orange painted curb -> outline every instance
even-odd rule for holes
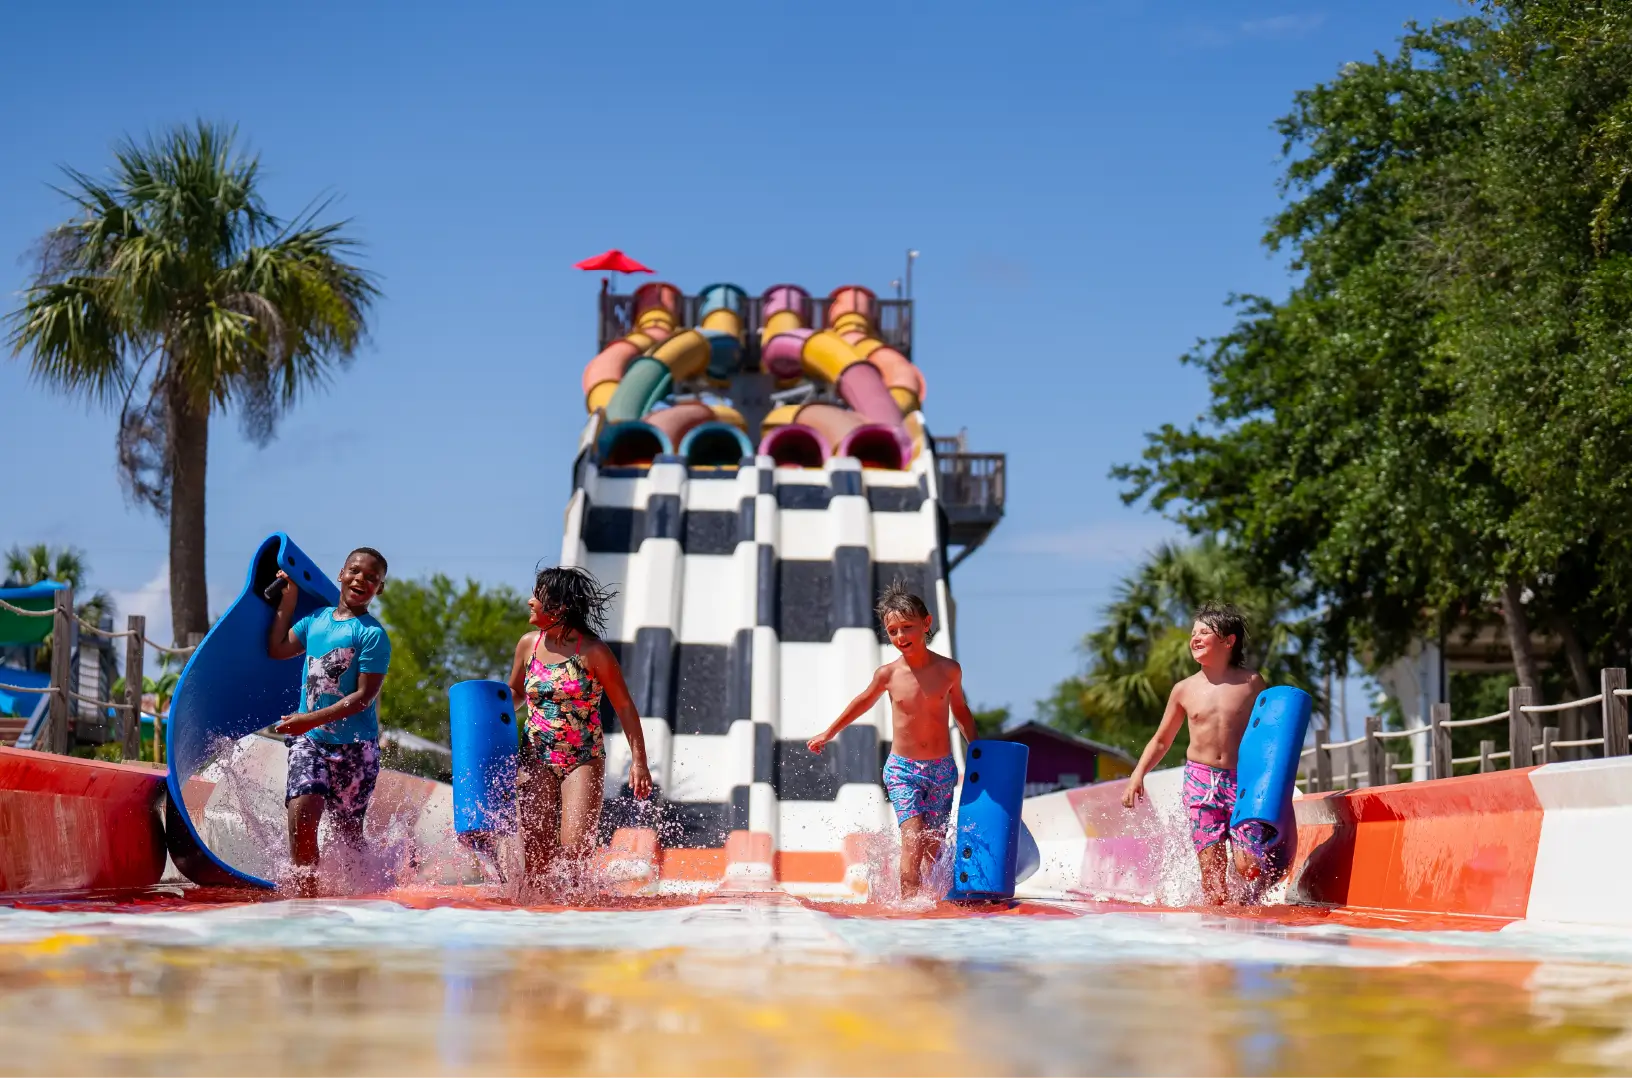
[[[1543,810],[1530,779],[1531,768],[1344,792],[1307,795],[1294,803],[1299,824],[1298,855],[1290,875],[1289,897],[1295,902],[1361,908],[1521,918],[1525,916],[1541,833]]]
[[[142,766],[116,764],[0,747],[0,893],[56,892],[73,890],[146,888],[158,883],[163,873],[166,856],[162,811],[165,775]]]

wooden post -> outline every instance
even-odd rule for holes
[[[1398,773],[1399,754],[1395,752],[1387,752],[1385,756],[1384,775],[1384,784],[1395,784]]]
[[[1327,738],[1330,734],[1329,729],[1323,730],[1317,729],[1314,767],[1316,780],[1315,790],[1323,792],[1334,791],[1334,787],[1331,750],[1326,748]]]
[[[1604,697],[1602,704],[1603,715],[1604,757],[1623,756],[1629,753],[1627,699],[1616,695],[1614,691],[1627,688],[1627,670],[1623,668],[1606,668],[1601,673],[1601,686]]]
[[[1384,776],[1386,761],[1383,741],[1377,736],[1381,729],[1381,717],[1368,715],[1365,719],[1365,730],[1368,767],[1368,786],[1375,787],[1388,783]]]
[[[1547,726],[1542,729],[1541,754],[1540,764],[1548,764],[1552,762],[1555,752],[1552,744],[1560,738],[1560,728],[1556,726]]]
[[[1528,714],[1522,711],[1523,707],[1535,704],[1535,692],[1532,688],[1517,686],[1510,688],[1508,694],[1509,722],[1510,768],[1528,767],[1534,763],[1532,748],[1535,744],[1534,726]]]
[[[1451,730],[1442,726],[1444,722],[1450,719],[1450,704],[1441,702],[1432,704],[1430,712],[1430,778],[1436,779],[1447,778],[1454,775],[1454,768],[1451,764],[1452,755]]]
[[[44,740],[36,739],[36,746],[47,752],[62,754],[68,753],[70,738],[70,723],[74,702],[68,696],[72,681],[71,662],[76,627],[72,586],[65,586],[56,593],[53,618],[53,640],[50,673],[51,686],[55,689],[49,704],[49,730]]]
[[[1479,773],[1488,773],[1494,771],[1494,763],[1491,756],[1496,752],[1494,740],[1486,739],[1480,741],[1480,752]]]
[[[123,716],[123,725],[121,729],[121,754],[124,761],[141,761],[140,726],[145,653],[145,615],[129,615],[127,619],[127,631],[131,636],[126,638],[125,661],[126,697],[127,709]]]

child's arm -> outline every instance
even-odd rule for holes
[[[358,688],[335,703],[309,713],[298,712],[285,715],[273,729],[278,734],[294,736],[301,735],[316,728],[353,716],[367,709],[379,694],[385,677],[385,672],[360,672],[358,678]]]
[[[510,690],[514,707],[518,714],[516,718],[519,724],[520,718],[519,713],[526,699],[525,686],[525,679],[530,653],[530,640],[533,636],[532,631],[524,634],[518,639],[514,654],[512,666],[507,683]]]
[[[1155,733],[1149,741],[1126,785],[1122,802],[1125,807],[1132,808],[1145,793],[1143,781],[1149,770],[1165,756],[1185,719],[1185,712],[1180,700],[1180,686],[1175,686],[1169,697],[1166,709]]]
[[[616,658],[604,642],[596,641],[585,651],[593,676],[600,682],[607,699],[613,706],[627,740],[631,755],[630,780],[631,791],[636,799],[645,800],[652,795],[652,783],[645,749],[641,718],[628,690]]]
[[[974,742],[977,737],[975,722],[966,700],[962,684],[961,666],[953,660],[952,665],[954,677],[950,698],[951,712],[967,742]]]
[[[888,665],[878,668],[866,689],[851,702],[832,725],[821,734],[809,740],[807,746],[810,751],[819,754],[832,739],[845,727],[857,719],[875,704],[886,690],[888,678]]]
[[[268,636],[268,655],[275,660],[289,659],[301,655],[304,651],[304,642],[290,631],[299,594],[298,588],[285,572],[280,570],[276,576],[285,582]]]

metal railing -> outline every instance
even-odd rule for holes
[[[1429,723],[1398,731],[1383,730],[1379,716],[1367,717],[1365,735],[1336,743],[1324,740],[1325,729],[1317,726],[1314,743],[1300,754],[1299,778],[1307,791],[1332,791],[1339,785],[1363,778],[1370,787],[1395,782],[1395,773],[1424,771],[1430,779],[1455,776],[1459,767],[1476,766],[1481,773],[1555,762],[1581,756],[1613,757],[1629,755],[1628,706],[1627,670],[1623,668],[1605,668],[1600,673],[1601,692],[1570,701],[1546,704],[1537,701],[1534,688],[1510,687],[1507,710],[1474,718],[1452,719],[1448,703],[1431,706]],[[1478,755],[1452,756],[1452,732],[1457,729],[1506,724],[1506,749],[1498,749],[1498,739],[1481,739]],[[1386,749],[1389,740],[1426,736],[1428,760],[1403,762]],[[1333,774],[1333,751],[1349,751],[1364,746],[1365,770],[1353,771],[1354,754],[1345,752],[1345,772]],[[1591,737],[1585,730],[1587,711],[1596,709],[1600,734]],[[1544,724],[1540,718],[1565,713],[1572,730]]]
[[[911,358],[913,333],[913,300],[878,297],[875,327],[879,340]],[[599,297],[598,344],[599,350],[633,331],[635,320],[635,297],[631,294],[602,293]],[[759,339],[764,322],[762,297],[747,297],[742,313],[748,358],[757,365]],[[800,312],[804,325],[812,329],[824,329],[830,297],[810,297],[806,299]],[[679,299],[679,326],[694,327],[700,320],[701,297],[682,295]]]
[[[988,513],[1001,517],[1005,504],[1006,454],[963,452],[936,456],[936,461],[941,503],[950,512],[955,510]]]

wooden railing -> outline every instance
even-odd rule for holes
[[[1507,710],[1484,716],[1454,720],[1448,703],[1433,704],[1428,723],[1401,730],[1384,730],[1379,716],[1366,717],[1365,735],[1340,742],[1325,741],[1326,727],[1316,726],[1313,744],[1302,752],[1299,777],[1306,791],[1326,791],[1394,783],[1402,772],[1425,771],[1429,779],[1455,776],[1459,767],[1476,766],[1481,773],[1566,760],[1566,756],[1613,757],[1629,754],[1627,670],[1620,667],[1601,670],[1599,694],[1554,704],[1540,704],[1533,688],[1510,687]],[[1545,717],[1574,710],[1596,710],[1600,719],[1598,737],[1562,739],[1560,727],[1547,724]],[[1507,731],[1504,739],[1481,739],[1478,754],[1453,757],[1452,732],[1460,728],[1499,726]],[[1426,736],[1427,761],[1400,761],[1400,755],[1387,749],[1391,741]],[[1364,768],[1355,769],[1354,753],[1344,754],[1345,770],[1333,774],[1333,752],[1363,749]]]

